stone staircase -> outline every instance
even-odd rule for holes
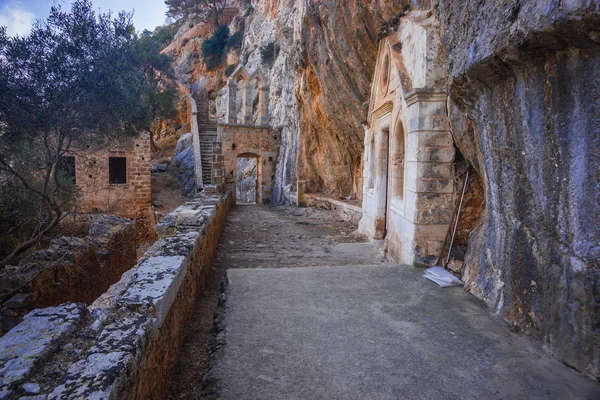
[[[204,184],[212,184],[213,147],[213,143],[217,140],[217,126],[211,123],[209,115],[209,103],[207,94],[205,88],[199,88],[194,94],[194,100],[196,101],[197,111],[197,118],[200,141],[200,146],[202,166],[202,179]]]

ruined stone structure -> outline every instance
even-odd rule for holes
[[[155,234],[152,229],[155,222],[155,216],[152,208],[151,187],[151,154],[150,133],[144,131],[135,137],[116,140],[108,140],[91,144],[84,148],[74,148],[62,157],[59,167],[75,183],[80,197],[76,201],[74,211],[78,213],[106,213],[136,220],[136,236],[140,239],[154,238]]]
[[[112,285],[120,279],[123,273],[131,269],[137,261],[135,225],[134,221],[112,215],[100,215],[93,221],[86,237],[59,237],[51,240],[50,248],[38,251],[22,259],[17,266],[8,267],[0,271],[0,296],[2,296],[0,318],[1,334],[5,333],[21,320],[23,316],[33,309],[59,305],[66,302],[81,302],[89,305]]]
[[[257,162],[256,178],[257,184],[256,197],[256,203],[267,203],[271,201],[278,152],[280,145],[280,136],[269,127],[269,102],[268,98],[269,88],[261,71],[257,69],[253,74],[248,74],[243,66],[239,66],[228,79],[224,95],[226,99],[226,106],[225,121],[220,121],[218,131],[218,140],[221,144],[222,158],[222,170],[225,188],[234,188],[237,174],[237,158],[256,158]],[[241,86],[242,98],[241,107],[237,107],[237,91]],[[257,105],[253,111],[253,104]]]
[[[210,185],[203,176],[203,198],[187,204],[165,217],[156,228],[162,239],[152,247],[129,277],[124,277],[90,312],[74,304],[31,312],[16,331],[0,342],[0,397],[21,396],[24,382],[40,382],[50,399],[76,395],[133,398],[163,397],[195,298],[205,279],[225,214],[232,203],[238,157],[257,158],[258,203],[288,199],[298,204],[340,209],[350,221],[362,217],[359,228],[395,262],[421,266],[433,265],[450,250],[445,246],[456,211],[467,159],[472,179],[467,189],[470,198],[460,219],[461,240],[468,243],[463,265],[455,270],[469,291],[516,330],[535,336],[559,360],[596,380],[600,377],[599,301],[600,273],[600,219],[599,152],[600,6],[597,1],[427,1],[377,0],[370,3],[327,0],[254,0],[245,17],[234,18],[233,26],[246,28],[243,46],[233,64],[245,60],[230,77],[219,99],[223,111],[215,143],[210,145]],[[413,342],[429,333],[428,326],[439,322],[430,308],[425,322],[413,320],[415,302],[430,304],[410,290],[428,291],[420,284],[401,294],[387,288],[385,303],[367,311],[387,315],[402,307],[409,318],[395,326],[390,343]],[[464,341],[474,321],[464,308],[455,315],[463,334],[436,327],[458,346],[471,343],[470,352],[495,361],[493,331],[476,343]],[[257,49],[273,40],[279,53],[266,73]],[[475,379],[497,379],[482,372],[469,376],[469,364],[451,371],[468,386]],[[365,288],[348,269],[341,268],[353,285],[337,288],[353,292]],[[439,289],[434,297],[439,302],[458,294]],[[401,275],[414,277],[415,270],[394,265]],[[57,363],[67,363],[67,372],[55,373]],[[208,155],[200,153],[202,176]],[[385,267],[365,267],[377,275]],[[524,352],[518,356],[535,358],[537,354]],[[362,200],[361,209],[349,202]],[[66,339],[71,346],[58,347]]]
[[[76,211],[81,212],[101,212],[114,214],[128,218],[137,218],[143,213],[147,213],[151,208],[151,174],[150,169],[151,153],[149,133],[145,132],[134,138],[122,140],[118,142],[112,141],[102,145],[74,150],[64,158],[74,166],[74,173],[73,178],[81,194]]]

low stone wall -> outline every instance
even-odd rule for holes
[[[306,204],[311,207],[326,209],[335,210],[343,220],[349,221],[358,224],[363,216],[361,205],[355,205],[339,200],[328,197],[315,194],[305,194]]]
[[[0,339],[0,399],[11,399],[29,395],[42,396],[23,398],[38,399],[91,398],[104,399],[164,399],[169,388],[171,375],[198,293],[203,287],[226,215],[233,201],[231,194],[200,198],[185,204],[163,218],[155,228],[160,238],[147,252],[132,271],[126,274],[90,307],[71,303],[48,309],[38,309],[25,316],[24,322]]]

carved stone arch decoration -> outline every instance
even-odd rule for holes
[[[241,65],[239,65],[230,76],[229,79],[231,79],[235,82],[236,82],[241,79],[244,82],[248,82],[249,78],[249,76],[245,68]]]
[[[259,68],[248,78],[250,81],[254,81],[254,79],[256,79],[258,83],[258,87],[261,88],[266,85],[266,80],[260,68]]]

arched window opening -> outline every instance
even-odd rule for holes
[[[393,193],[393,197],[401,200],[403,199],[404,181],[405,159],[405,154],[404,131],[402,124],[399,120],[395,129],[393,141],[393,150],[391,163],[392,165]]]

